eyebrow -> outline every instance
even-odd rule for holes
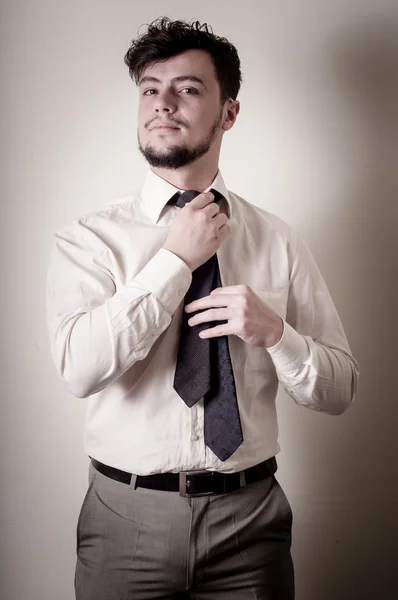
[[[202,79],[194,75],[181,75],[171,79],[171,83],[177,83],[185,81],[189,81],[200,84],[206,89],[207,89],[206,85]],[[145,76],[140,80],[139,85],[150,82],[151,83],[161,83],[161,81],[155,77],[151,76]]]

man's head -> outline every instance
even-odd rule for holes
[[[138,147],[152,167],[176,169],[192,163],[211,151],[218,159],[223,133],[232,127],[239,111],[239,104],[236,100],[240,87],[241,80],[240,61],[235,47],[226,40],[211,33],[206,24],[171,21],[165,17],[149,25],[147,32],[132,43],[125,57],[131,77],[139,86]],[[168,125],[175,128],[161,129],[162,125]]]

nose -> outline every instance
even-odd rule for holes
[[[158,93],[155,100],[154,107],[157,113],[174,113],[176,110],[176,103],[172,93],[168,91],[164,91]]]

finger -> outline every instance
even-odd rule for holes
[[[242,285],[236,285],[234,286],[228,286],[216,288],[209,293],[212,295],[227,294],[225,295],[230,294],[241,295],[243,292]]]
[[[211,308],[226,307],[233,303],[233,299],[231,294],[226,294],[224,295],[220,294],[218,295],[211,295],[200,298],[196,300],[191,303],[186,305],[185,310],[188,313]]]
[[[210,338],[219,337],[232,334],[233,332],[231,328],[226,324],[227,325],[221,325],[209,328],[200,332],[198,337],[205,338]]]
[[[215,202],[213,202],[209,204],[202,209],[209,217],[213,217],[217,215],[219,213],[220,209],[219,205]]]
[[[212,308],[212,309],[201,312],[192,317],[188,320],[188,324],[192,327],[201,323],[205,323],[215,321],[223,321],[227,320],[231,317],[231,313],[228,308],[224,308],[216,309]]]
[[[220,244],[218,245],[221,245],[225,240],[227,238],[231,231],[231,227],[230,227],[229,223],[227,223],[219,229],[219,238],[218,240]]]
[[[218,213],[213,219],[215,225],[217,226],[219,230],[229,222],[228,216],[224,213]]]
[[[188,203],[187,202],[186,206],[191,207],[198,209],[201,209],[214,202],[214,198],[215,198],[214,194],[210,192],[203,192],[197,196],[192,200]]]
[[[219,245],[221,245],[225,240],[227,238],[231,231],[231,227],[229,221],[225,222],[227,223],[222,224],[218,231],[218,237]]]

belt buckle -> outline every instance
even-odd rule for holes
[[[214,472],[206,470],[195,470],[193,471],[181,471],[179,474],[179,492],[180,496],[187,497],[187,498],[214,495],[213,491],[208,492],[196,493],[192,493],[192,494],[187,491],[187,487],[189,487],[189,481],[187,481],[187,477],[191,475],[212,476]]]

